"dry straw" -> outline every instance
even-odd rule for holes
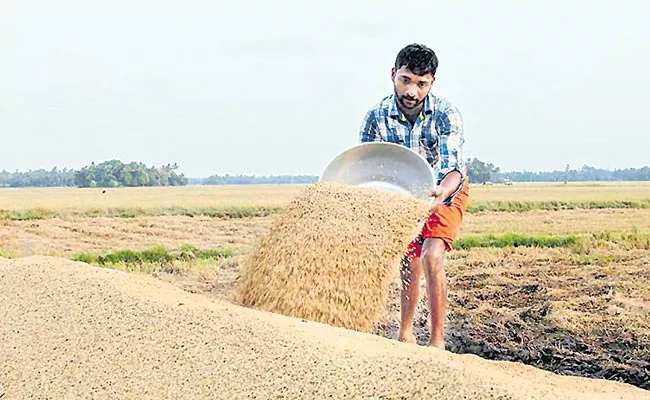
[[[400,261],[410,241],[415,237],[429,211],[427,203],[413,198],[379,190],[332,184],[319,183],[304,190],[276,219],[270,229],[259,241],[245,262],[237,300],[245,306],[365,332],[371,332],[385,310],[390,284],[398,272]]]

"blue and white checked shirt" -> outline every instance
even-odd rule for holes
[[[369,110],[366,114],[359,133],[360,142],[390,142],[400,144],[410,148],[424,157],[437,173],[438,183],[449,173],[455,170],[461,174],[461,186],[450,196],[450,200],[461,190],[464,185],[466,174],[466,169],[462,153],[462,148],[464,141],[463,121],[461,115],[456,107],[448,101],[429,93],[426,99],[422,110],[415,123],[411,124],[397,106],[394,94],[387,96]]]

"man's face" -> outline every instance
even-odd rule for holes
[[[405,67],[402,67],[398,70],[392,69],[391,78],[394,84],[395,94],[398,102],[404,110],[411,110],[419,108],[423,103],[430,90],[435,79],[430,73],[422,76],[413,73]]]

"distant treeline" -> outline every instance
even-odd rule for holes
[[[619,181],[650,181],[650,167],[620,169],[612,170],[600,169],[585,165],[580,169],[572,169],[568,166],[562,171],[527,172],[527,171],[502,172],[499,168],[490,163],[486,163],[478,159],[468,159],[468,173],[471,181],[475,183],[494,182],[564,182]]]
[[[599,169],[588,166],[583,166],[580,170],[572,169],[567,169],[563,171],[541,172],[519,172],[497,173],[494,179],[498,181],[509,180],[513,182],[565,182],[602,181],[650,181],[650,167],[646,166],[638,169],[632,168],[611,170]]]
[[[74,182],[74,178],[75,171],[67,169],[60,170],[55,167],[50,171],[42,169],[36,170],[31,170],[27,172],[16,172],[12,173],[4,170],[0,171],[0,187],[60,187],[75,186]]]
[[[498,183],[509,182],[577,182],[592,181],[650,181],[650,167],[644,167],[639,169],[609,170],[598,169],[586,166],[579,170],[575,170],[544,172],[500,172],[498,168],[475,159],[468,164],[468,173],[471,182],[476,183],[493,182]],[[288,176],[222,175],[224,176],[215,175],[205,179],[191,179],[189,183],[199,185],[224,185],[247,184],[307,184],[317,182],[319,177],[312,175]]]
[[[155,186],[209,185],[276,184],[310,184],[318,181],[318,175],[288,175],[268,176],[246,175],[213,175],[207,178],[186,178],[183,174],[178,172],[179,166],[175,164],[168,164],[160,167],[148,166],[140,162],[123,163],[117,159],[97,164],[93,163],[78,170],[64,169],[60,170],[55,167],[50,171],[42,169],[25,172],[8,172],[4,170],[0,172],[0,187],[120,187]],[[596,181],[650,181],[650,167],[608,170],[585,166],[580,169],[570,169],[568,165],[564,171],[538,172],[517,171],[511,172],[503,172],[493,164],[475,158],[467,160],[469,179],[475,183],[496,182],[573,182]]]
[[[63,169],[59,171],[56,167],[49,171],[42,169],[11,173],[4,170],[0,173],[0,187],[125,187],[148,186],[178,186],[187,184],[187,178],[182,174],[177,172],[178,164],[170,164],[159,167],[147,166],[140,162],[133,162],[126,164],[118,160],[111,160],[97,164],[93,163],[78,170]]]

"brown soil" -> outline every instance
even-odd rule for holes
[[[486,361],[470,355],[457,355],[435,349],[408,345],[376,336],[250,309],[192,294],[148,276],[121,273],[54,258],[39,256],[0,262],[0,395],[2,399],[48,398],[195,399],[341,398],[406,399],[416,398],[449,399],[471,398],[476,399],[649,399],[649,392],[624,384],[558,376],[514,363]]]
[[[650,256],[644,251],[628,251],[620,255],[621,261],[611,263],[573,264],[567,253],[557,250],[536,251],[529,249],[513,253],[475,250],[471,252],[456,252],[448,259],[446,268],[449,281],[449,308],[446,338],[448,350],[455,353],[470,353],[489,359],[521,362],[560,374],[621,381],[650,390],[650,293],[647,283],[650,278]],[[399,313],[399,299],[398,282],[393,282],[388,315],[375,333],[392,339],[398,329]],[[420,301],[415,324],[415,332],[419,343],[424,344],[429,340],[426,293]],[[617,254],[606,254],[611,258]]]
[[[247,306],[370,333],[385,311],[390,282],[398,273],[398,266],[408,244],[416,235],[429,211],[427,202],[383,191],[332,184],[318,184],[307,189],[290,204],[282,215],[278,217],[247,258],[242,271],[242,281],[238,301]]]

